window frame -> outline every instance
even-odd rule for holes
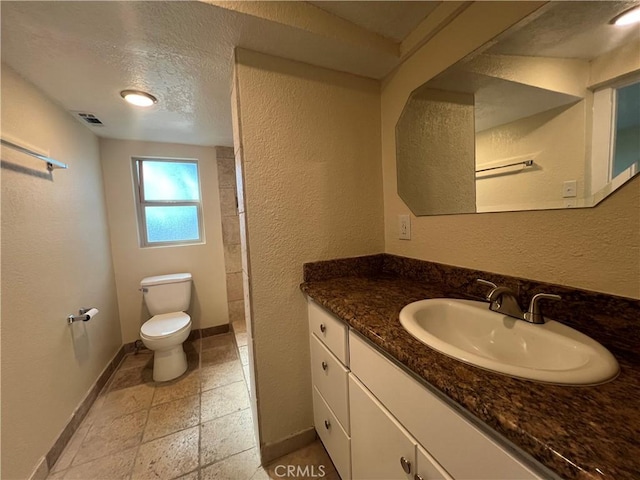
[[[640,82],[640,74],[636,72],[617,79],[609,81],[599,85],[592,90],[591,133],[591,149],[589,170],[591,189],[591,195],[597,195],[603,192],[610,192],[614,191],[628,180],[638,174],[638,167],[635,163],[614,177],[613,172],[615,152],[617,113],[618,104],[617,93],[618,89]]]
[[[194,158],[178,158],[137,156],[131,157],[134,189],[135,193],[139,243],[141,248],[148,248],[172,246],[184,246],[201,244],[205,244],[204,223],[203,218],[201,178],[199,160]],[[176,163],[184,163],[195,164],[198,182],[199,200],[195,201],[173,200],[144,200],[144,182],[143,165],[145,161]],[[161,207],[182,206],[195,206],[197,210],[198,229],[199,239],[156,242],[148,242],[146,211],[144,207],[153,207],[155,206]]]

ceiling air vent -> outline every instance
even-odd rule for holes
[[[93,126],[104,126],[103,122],[94,115],[95,114],[84,112],[75,112],[71,112],[84,123]]]

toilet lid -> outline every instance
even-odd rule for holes
[[[158,337],[170,335],[179,331],[186,327],[190,324],[190,319],[189,315],[183,312],[173,312],[169,313],[156,315],[142,325],[141,332],[142,334],[148,337]]]

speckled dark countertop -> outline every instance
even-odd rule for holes
[[[392,357],[563,478],[574,479],[593,478],[640,479],[640,364],[637,351],[628,351],[607,345],[619,361],[621,372],[614,381],[594,387],[555,386],[511,378],[468,365],[434,351],[409,335],[399,323],[399,313],[403,306],[420,299],[458,296],[463,299],[470,296],[453,294],[448,285],[421,282],[395,274],[384,273],[377,268],[342,271],[350,276],[328,278],[305,271],[305,282],[301,286],[302,291],[388,353]]]

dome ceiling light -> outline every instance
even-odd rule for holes
[[[618,15],[612,19],[610,23],[616,26],[627,26],[636,23],[640,22],[640,6],[636,6]]]
[[[148,107],[158,102],[157,98],[150,94],[145,92],[134,90],[124,90],[120,92],[121,97],[130,104],[142,107]]]

